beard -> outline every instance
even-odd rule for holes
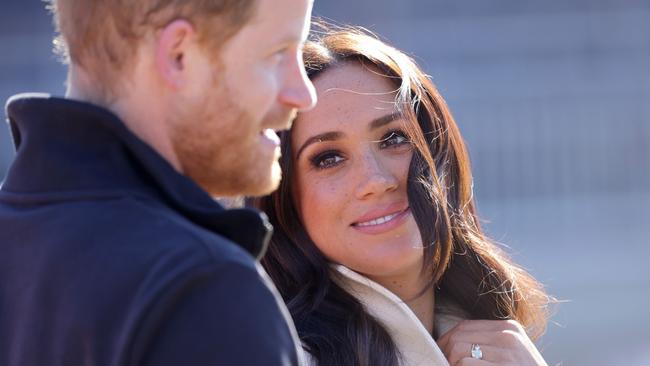
[[[278,161],[280,154],[280,149],[262,145],[261,132],[264,126],[275,125],[292,118],[293,111],[285,111],[256,120],[247,109],[237,104],[235,96],[230,91],[224,80],[213,78],[210,89],[206,89],[206,95],[201,101],[191,100],[179,103],[183,108],[175,115],[171,139],[183,173],[190,178],[211,195],[217,197],[225,197],[245,195],[250,196],[264,195],[270,193],[278,187],[281,177],[281,172]]]

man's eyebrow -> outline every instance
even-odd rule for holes
[[[403,116],[399,113],[392,113],[375,119],[370,122],[369,126],[369,130],[374,130],[392,122],[402,117]]]
[[[300,148],[297,153],[296,159],[299,158],[303,150],[308,146],[314,143],[326,141],[333,141],[342,138],[344,134],[342,132],[334,131],[330,131],[313,136],[307,139]]]
[[[306,37],[305,39],[302,35],[288,34],[278,38],[278,42],[276,43],[285,44],[301,44],[305,42],[306,42]]]

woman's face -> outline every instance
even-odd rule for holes
[[[293,178],[295,200],[303,223],[312,240],[328,259],[374,278],[402,276],[421,269],[423,253],[420,234],[407,200],[407,177],[413,149],[404,132],[406,120],[398,115],[395,103],[396,85],[377,70],[352,62],[332,68],[317,76],[313,82],[317,92],[319,102],[313,110],[300,114],[293,125],[291,141],[296,174]]]

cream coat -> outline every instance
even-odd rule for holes
[[[333,270],[341,274],[338,283],[361,302],[369,313],[374,317],[387,329],[400,352],[403,366],[450,366],[437,344],[410,308],[400,299],[386,288],[362,275],[341,265],[334,265]],[[456,307],[442,304],[441,299],[436,300],[434,334],[441,335],[445,333],[466,317],[461,310]],[[305,351],[305,364],[317,366],[317,362]]]

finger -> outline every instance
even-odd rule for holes
[[[448,345],[450,337],[461,330],[461,325],[466,321],[461,321],[452,328],[442,335],[441,335],[436,342],[440,348],[444,348]]]
[[[448,359],[449,363],[453,365],[455,363],[465,358],[471,357],[473,343],[459,342],[451,346],[449,353],[445,353],[446,358]],[[481,350],[482,356],[482,360],[487,361],[494,362],[498,362],[502,360],[502,354],[504,351],[503,349],[489,345],[479,344]]]
[[[441,336],[436,342],[440,349],[444,351],[445,348],[446,350],[448,343],[450,335],[451,336],[453,329],[449,331]]]
[[[506,330],[525,334],[523,327],[517,322],[513,320],[464,320],[459,323],[440,337],[437,341],[438,344],[441,348],[446,346],[449,342],[449,338],[460,332],[479,332],[500,331],[504,331]]]
[[[450,363],[451,366],[497,366],[497,364],[488,361],[476,359],[469,357],[460,360],[455,363]]]
[[[445,338],[440,340],[442,341],[438,345],[445,354],[449,353],[454,344],[459,343],[473,343],[481,345],[487,345],[507,349],[513,349],[522,347],[532,343],[525,333],[516,332],[508,330],[496,331],[464,331],[459,328],[453,331],[453,333],[445,334]]]
[[[460,327],[447,333],[438,340],[437,344],[445,355],[451,354],[453,348],[458,344],[474,344],[494,346],[501,346],[501,337],[500,332],[490,331],[463,331]]]
[[[457,326],[460,330],[469,331],[499,331],[506,330],[520,332],[525,332],[523,328],[520,323],[514,320],[467,320],[460,322]]]

